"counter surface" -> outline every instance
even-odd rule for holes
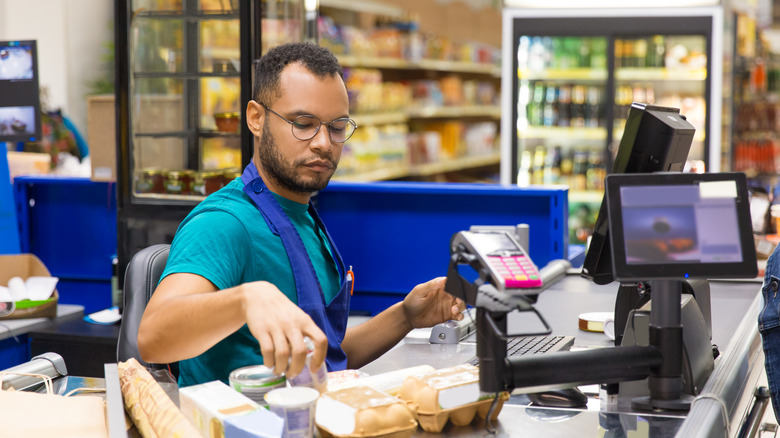
[[[529,436],[558,436],[603,437],[608,430],[611,436],[627,436],[628,430],[641,436],[660,437],[674,436],[685,420],[685,414],[652,414],[630,411],[630,402],[621,399],[617,405],[603,406],[597,396],[598,386],[592,385],[581,388],[589,397],[588,407],[584,409],[541,408],[528,406],[528,398],[517,391],[504,406],[495,425],[499,436],[515,436],[521,431]],[[613,311],[618,284],[599,286],[574,275],[569,275],[540,295],[535,306],[551,326],[555,335],[575,335],[574,349],[603,348],[613,346],[612,341],[602,333],[586,332],[578,329],[578,315],[585,312]],[[456,344],[428,344],[429,330],[416,330],[394,348],[361,370],[372,375],[427,363],[436,369],[465,363],[476,354],[476,344],[467,342]],[[713,343],[719,346],[721,353],[725,352],[749,312],[760,290],[759,282],[710,281],[711,296]],[[512,313],[509,317],[509,333],[514,334],[537,330],[541,327],[534,317]],[[476,421],[469,426],[457,427],[448,424],[442,432],[447,436],[481,436],[486,434],[484,422]],[[418,429],[418,436],[435,436]]]

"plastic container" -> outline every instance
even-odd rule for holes
[[[310,387],[316,389],[318,392],[323,393],[328,390],[328,375],[325,363],[322,364],[316,372],[313,372],[310,365],[313,354],[314,346],[313,342],[308,337],[304,337],[304,341],[306,345],[308,353],[307,353],[304,366],[302,370],[297,376],[287,379],[291,386],[301,386]]]
[[[320,393],[315,389],[307,387],[289,387],[285,388],[277,388],[265,394],[264,399],[271,411],[285,420],[285,426],[283,434],[283,438],[310,438],[314,436],[315,416],[316,403]]]
[[[240,368],[235,370],[230,373],[229,378],[230,386],[236,390],[262,406],[267,406],[264,397],[269,392],[278,388],[282,388],[286,386],[286,379],[284,375],[275,375],[272,370],[263,365],[257,365]]]

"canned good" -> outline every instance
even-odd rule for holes
[[[141,193],[164,193],[164,189],[166,174],[166,170],[155,168],[144,168],[139,171],[136,183],[136,192]]]
[[[264,395],[274,389],[286,386],[286,379],[284,375],[275,375],[271,369],[263,365],[257,365],[240,368],[235,370],[230,373],[229,378],[230,385],[235,389],[252,400],[263,406],[267,406],[264,399]]]

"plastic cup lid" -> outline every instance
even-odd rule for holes
[[[284,388],[278,388],[266,393],[264,397],[269,406],[276,406],[286,408],[304,407],[312,404],[316,401],[320,394],[316,389],[305,387],[286,387]]]

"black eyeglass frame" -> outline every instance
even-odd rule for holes
[[[294,119],[292,121],[273,110],[267,105],[261,102],[256,102],[267,110],[274,114],[290,125],[292,134],[297,140],[306,141],[312,139],[319,133],[322,125],[326,125],[327,127],[329,139],[333,142],[341,144],[346,142],[351,138],[358,126],[353,119],[345,117],[335,119],[329,122],[324,122],[314,115],[306,114],[299,115]],[[313,134],[307,138],[300,138],[295,133],[295,120],[303,117],[312,118],[320,122]],[[345,139],[340,141],[333,138],[333,134],[331,130],[331,125],[339,121],[345,121],[352,125],[353,129]]]

